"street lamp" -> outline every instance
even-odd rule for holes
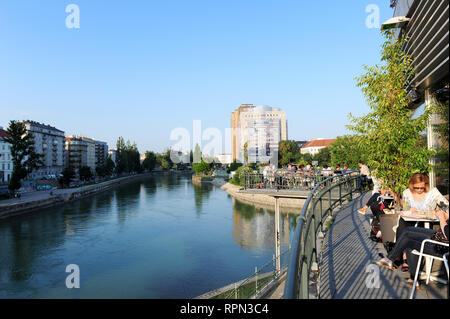
[[[401,28],[405,26],[411,19],[404,16],[399,16],[391,18],[385,22],[381,25],[381,31],[383,31],[396,28]]]

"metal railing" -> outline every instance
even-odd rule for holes
[[[256,296],[272,282],[279,279],[287,271],[287,267],[289,260],[289,255],[290,249],[289,249],[281,253],[280,257],[282,262],[282,267],[280,272],[277,272],[275,268],[275,255],[273,256],[273,260],[267,263],[260,267],[255,267],[255,271],[252,275],[247,278],[243,280],[232,289],[226,293],[223,299],[250,299]]]
[[[318,271],[317,235],[320,231],[324,232],[325,229],[324,224],[325,219],[330,216],[335,208],[341,206],[346,199],[353,200],[353,193],[362,193],[361,178],[360,174],[352,174],[341,176],[332,176],[318,183],[311,192],[307,199],[299,216],[295,232],[291,241],[291,252],[288,267],[284,295],[286,299],[309,299],[309,287],[312,267]]]
[[[338,177],[346,176],[349,174],[355,174],[355,171],[347,171],[345,175],[340,174],[336,174],[332,171],[324,173],[320,171],[314,172],[301,172],[303,171],[292,172],[284,170],[277,170],[276,172],[263,174],[255,172],[244,174],[244,183],[243,185],[245,190],[249,189],[288,190],[310,190],[314,189],[316,185],[320,184],[331,176]]]

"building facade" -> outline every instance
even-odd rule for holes
[[[79,138],[87,143],[88,148],[87,149],[87,166],[91,168],[92,173],[95,174],[96,162],[96,147],[95,140],[91,138],[83,136],[80,136]]]
[[[318,153],[322,149],[326,147],[328,147],[336,140],[334,139],[325,139],[321,138],[319,139],[313,140],[307,143],[300,149],[301,153],[301,154],[305,154],[309,153],[312,157],[313,156]]]
[[[108,146],[106,142],[98,141],[96,139],[95,144],[95,166],[97,167],[102,166],[106,164],[106,160],[108,155]]]
[[[54,175],[56,176],[61,173],[64,168],[64,159],[65,137],[64,132],[52,126],[33,121],[28,120],[23,122],[28,132],[32,134],[34,139],[34,145],[36,153],[41,154],[42,156],[43,165],[32,172],[29,176],[30,179],[38,179],[50,175]]]
[[[66,163],[67,167],[73,168],[76,174],[79,174],[79,170],[81,167],[88,166],[88,143],[79,137],[73,136],[67,136],[65,145]]]
[[[278,108],[267,106],[255,106],[251,104],[244,104],[231,114],[232,134],[232,159],[238,161],[245,162],[244,149],[246,144],[246,151],[248,158],[248,162],[269,162],[272,157],[277,156],[279,141],[288,139],[286,113]]]
[[[412,0],[396,0],[395,5],[394,17],[404,17],[411,20],[395,29],[397,36],[401,38],[409,37],[403,50],[412,57],[415,74],[406,84],[411,109],[421,112],[426,108],[431,106],[437,102],[448,103],[449,95],[449,0],[434,1]],[[434,124],[438,124],[442,121],[436,113],[430,119],[427,131],[427,140],[428,148],[437,150],[442,146],[440,139],[434,131]],[[442,193],[448,194],[449,188],[448,170],[444,175],[441,171],[437,176],[434,170],[430,174],[430,184],[439,188]],[[429,163],[434,166],[437,162],[435,158]]]
[[[12,174],[13,168],[13,164],[10,151],[10,147],[11,145],[4,140],[6,137],[10,137],[10,136],[1,126],[0,128],[0,184],[3,183],[7,183],[10,181]]]

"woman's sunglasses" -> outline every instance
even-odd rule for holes
[[[413,187],[414,190],[426,190],[426,188],[424,187]]]

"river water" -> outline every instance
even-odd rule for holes
[[[196,186],[191,183],[190,175],[178,175],[155,176],[125,185],[103,193],[62,206],[0,221],[0,298],[191,298],[250,276],[256,268],[271,262],[274,254],[274,212],[266,209],[259,209],[235,200],[217,186],[210,185]],[[289,239],[295,228],[296,214],[282,213],[280,221],[282,252],[288,249]],[[78,265],[80,272],[80,289],[70,289],[66,288],[66,267],[71,264]]]

